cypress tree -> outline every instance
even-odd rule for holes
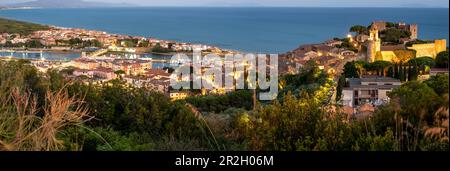
[[[413,76],[412,71],[411,65],[408,63],[408,68],[407,69],[408,75],[407,79],[408,77],[408,81],[412,81]]]
[[[399,79],[399,74],[398,65],[396,62],[393,69],[394,75],[393,79],[394,78]]]
[[[390,66],[387,72],[387,77],[395,78],[394,77],[394,69],[391,65],[391,68]]]
[[[403,66],[403,82],[406,82],[407,80],[407,67],[405,66]]]
[[[339,79],[337,88],[336,97],[336,102],[339,102],[341,100],[342,96],[342,92],[344,87],[346,83],[346,79],[344,75],[341,75]]]
[[[412,79],[413,81],[418,80],[419,71],[418,70],[417,66],[413,66],[412,72],[413,76],[412,74]]]
[[[400,62],[398,73],[398,79],[400,79],[400,81],[404,82],[405,77],[404,74],[402,65]]]

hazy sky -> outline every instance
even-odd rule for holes
[[[121,3],[131,3],[146,6],[304,6],[308,7],[312,6],[327,7],[434,7],[449,8],[449,0],[84,0],[87,1],[108,2]],[[17,2],[32,1],[30,0],[0,0],[0,3],[12,3]]]

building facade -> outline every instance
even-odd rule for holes
[[[347,79],[349,87],[344,87],[343,92],[343,102],[344,106],[357,107],[364,104],[371,104],[376,106],[381,105],[386,103],[390,100],[387,94],[392,91],[392,90],[401,86],[401,82],[399,80],[387,77],[364,77],[362,78],[351,78]]]

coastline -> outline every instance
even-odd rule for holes
[[[282,9],[272,8],[226,8],[218,9],[219,16],[207,16],[203,14],[213,11],[217,8],[204,8],[200,9],[192,8],[164,8],[154,7],[132,8],[106,8],[98,9],[101,13],[95,14],[96,9],[66,9],[48,9],[9,12],[5,11],[0,15],[20,20],[59,26],[97,30],[104,30],[110,33],[137,36],[142,35],[155,37],[168,40],[202,43],[218,46],[225,49],[233,49],[245,52],[256,52],[280,54],[284,53],[303,45],[325,41],[331,38],[346,36],[348,32],[348,26],[356,24],[363,24],[373,20],[363,14],[373,13],[377,15],[377,19],[397,22],[420,23],[425,27],[420,30],[424,39],[448,38],[448,29],[442,30],[446,22],[437,22],[423,19],[428,17],[432,17],[439,21],[447,16],[442,16],[447,10],[414,9],[402,9],[398,11],[391,8],[382,8],[383,13],[376,13],[380,10],[374,9],[368,11],[360,8],[353,8],[349,11],[341,8],[299,8],[298,10],[290,8]],[[348,20],[338,22],[322,16],[318,12],[329,14],[340,13],[332,18],[348,17]],[[272,21],[275,26],[259,29],[253,29],[254,24],[264,24],[263,19]],[[195,24],[178,18],[183,16],[198,20]],[[418,17],[410,14],[416,12],[425,12],[428,16]],[[284,34],[275,30],[278,26],[283,28]],[[158,17],[161,15],[170,13],[169,18]],[[256,14],[243,18],[238,18],[246,14]],[[145,17],[152,18],[152,22],[145,21]],[[125,14],[116,15],[116,11],[121,11]],[[276,15],[264,15],[268,12],[272,12]],[[274,18],[284,17],[279,22]],[[246,18],[252,19],[250,23],[245,21]],[[184,15],[185,11],[193,13]],[[134,15],[135,11],[142,15]],[[354,17],[361,13],[362,17]],[[238,16],[236,21],[230,20]],[[301,17],[311,15],[311,18]],[[178,22],[181,27],[176,27]],[[297,13],[303,15],[297,17]],[[205,29],[210,25],[211,29]],[[223,29],[228,27],[234,29]],[[114,20],[109,19],[114,16]],[[399,18],[404,18],[402,22]],[[341,13],[345,11],[349,13]]]

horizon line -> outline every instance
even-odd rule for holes
[[[96,6],[88,7],[90,6],[84,7],[61,7],[64,8],[123,8],[144,7],[166,7],[187,8],[240,8],[395,8],[416,9],[449,9],[449,7],[448,6],[444,7],[432,6],[425,7],[405,6],[249,6],[240,5],[238,6],[216,5],[206,6],[204,5],[200,6],[194,5],[196,6],[190,6],[168,5],[140,5],[130,4],[132,5],[122,6]],[[0,7],[13,8],[43,8],[47,9],[54,8],[59,8],[57,7],[30,7],[26,6],[18,7],[14,7],[4,6],[0,5]]]

